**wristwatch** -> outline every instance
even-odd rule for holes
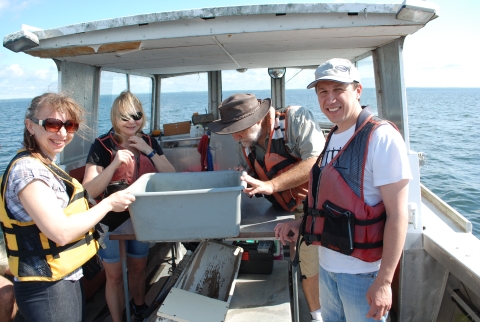
[[[157,153],[155,149],[153,149],[151,153],[146,156],[150,159]]]

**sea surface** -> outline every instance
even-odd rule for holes
[[[480,239],[480,151],[479,147],[480,135],[480,88],[407,88],[407,95],[411,150],[425,153],[425,163],[420,169],[422,183],[473,223],[474,234]],[[0,109],[2,117],[0,121],[0,173],[2,173],[15,152],[21,145],[23,137],[23,118],[31,99],[0,100]],[[190,120],[193,112],[206,113],[208,96],[207,92],[161,93],[161,124]],[[286,104],[303,106],[311,110],[318,121],[328,121],[319,110],[314,90],[286,90]],[[115,97],[110,95],[102,95],[100,99],[100,108],[98,133],[105,133],[110,127],[109,110]],[[361,102],[372,106],[376,110],[375,90],[367,88],[363,92]],[[151,107],[149,94],[138,94],[148,115]],[[270,90],[251,90],[259,98],[270,97]],[[224,99],[236,91],[224,91],[223,95]]]

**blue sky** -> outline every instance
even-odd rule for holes
[[[404,47],[404,60],[406,87],[480,87],[480,51],[478,42],[480,38],[480,23],[477,15],[480,10],[480,0],[433,0],[440,7],[439,18],[431,22],[424,28],[415,34],[407,37]],[[282,1],[242,0],[165,1],[151,0],[130,1],[124,0],[84,0],[76,2],[61,0],[0,0],[0,36],[2,37],[20,30],[23,24],[45,29],[83,22],[147,13],[207,7],[256,4],[277,3]],[[14,53],[1,46],[0,51],[0,99],[15,98],[29,98],[47,91],[57,91],[57,70],[52,60],[35,58],[22,53]],[[303,88],[313,77],[313,70],[303,71],[296,75],[297,70],[289,70],[287,74],[287,88]],[[202,84],[206,90],[206,76],[193,75],[179,80],[170,80],[162,84],[162,91],[174,91],[184,84],[193,81]],[[251,88],[244,88],[246,82],[233,73],[226,72],[223,78],[224,90],[246,90]],[[255,79],[255,88],[268,88],[270,83],[264,70],[249,71],[248,79]],[[318,2],[351,2],[400,3],[402,0],[364,1],[360,0],[354,1],[301,1],[292,0],[284,2],[293,3]],[[252,81],[248,81],[248,86],[252,87]]]

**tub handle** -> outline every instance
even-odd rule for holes
[[[242,181],[240,182],[242,187],[242,191],[243,190],[247,188],[247,182],[245,181],[240,180]],[[247,175],[247,172],[246,171],[242,171],[241,176],[246,175]]]

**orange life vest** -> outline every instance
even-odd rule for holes
[[[287,171],[302,160],[290,154],[287,149],[285,143],[287,139],[286,135],[286,131],[288,127],[287,116],[290,107],[276,111],[274,127],[270,134],[266,153],[263,161],[258,159],[255,153],[255,149],[246,148],[242,149],[250,169],[254,170],[260,180],[267,181]],[[264,195],[276,208],[280,207],[288,211],[293,211],[301,204],[307,195],[308,182],[299,186],[283,191],[273,193],[272,196]]]

